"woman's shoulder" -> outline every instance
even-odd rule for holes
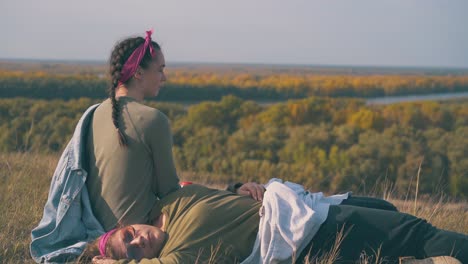
[[[155,108],[149,106],[131,97],[123,96],[119,98],[119,102],[121,103],[121,107],[128,110],[131,113],[142,115],[153,118],[167,118],[161,111]],[[109,99],[104,102],[110,101],[110,99]]]
[[[125,123],[131,124],[137,128],[141,131],[145,131],[147,129],[151,129],[165,127],[169,127],[169,120],[167,116],[160,110],[146,105],[132,98],[128,97],[124,97],[119,99],[122,109],[122,117]],[[111,115],[112,111],[112,104],[110,99],[106,99],[108,100],[103,101],[96,111],[95,116],[101,116],[106,118]]]
[[[167,117],[163,112],[156,108],[151,107],[142,103],[138,102],[134,101],[136,102],[129,102],[128,107],[133,109],[141,113],[153,118],[166,118],[167,120]]]
[[[151,107],[137,101],[127,102],[127,108],[130,116],[134,118],[131,119],[137,119],[132,121],[138,123],[144,126],[150,128],[165,126],[169,126],[169,120],[167,116],[163,112],[158,109]]]

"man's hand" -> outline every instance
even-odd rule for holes
[[[264,186],[260,184],[253,182],[249,182],[242,185],[242,186],[237,189],[237,194],[242,195],[247,195],[258,201],[262,201],[263,199],[264,193],[266,190]]]

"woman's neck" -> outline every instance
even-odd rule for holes
[[[144,98],[144,96],[135,89],[128,89],[125,85],[121,85],[117,87],[115,93],[115,97],[116,99],[123,96],[130,97],[131,97],[139,101],[142,101]]]

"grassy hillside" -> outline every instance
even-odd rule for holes
[[[59,157],[59,154],[6,153],[0,153],[0,206],[2,212],[0,216],[0,263],[33,263],[29,254],[30,232],[38,223],[42,216],[43,207],[46,201],[51,177]],[[439,194],[426,197],[417,202],[416,207],[413,199],[406,201],[400,197],[392,197],[391,191],[372,194],[381,197],[385,196],[397,205],[401,211],[412,213],[420,217],[427,219],[437,227],[464,233],[468,233],[468,206],[467,202],[452,203]],[[190,172],[183,172],[181,177],[187,179],[195,175]],[[199,175],[198,183],[202,181],[203,177]],[[224,186],[220,181],[216,186]],[[390,188],[383,189],[392,190]]]

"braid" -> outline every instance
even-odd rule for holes
[[[118,132],[118,137],[120,146],[128,146],[128,143],[126,137],[124,133],[119,125],[118,121],[121,114],[121,107],[118,101],[116,100],[115,95],[115,89],[113,89],[112,88],[110,97],[112,102],[112,117],[113,123],[116,128],[117,134]]]
[[[123,41],[117,44],[112,53],[110,61],[111,86],[109,90],[109,96],[111,100],[112,104],[112,120],[117,132],[118,137],[120,146],[128,146],[128,142],[123,130],[119,125],[119,121],[121,114],[122,109],[119,101],[115,98],[116,92],[117,87],[121,76],[121,72],[123,65],[128,58],[138,45],[145,41],[141,38],[132,38]]]

